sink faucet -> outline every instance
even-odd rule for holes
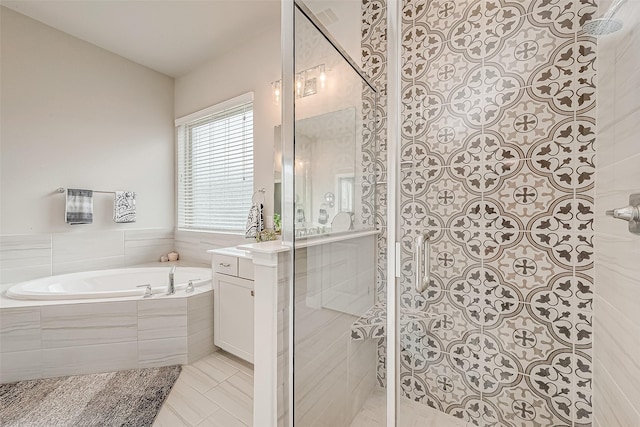
[[[170,295],[175,294],[174,277],[176,266],[172,266],[170,271],[169,274],[169,282],[167,291],[167,295]]]

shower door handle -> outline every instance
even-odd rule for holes
[[[415,286],[418,293],[423,293],[428,288],[430,280],[430,236],[428,232],[422,232],[417,238],[415,244],[416,282]]]

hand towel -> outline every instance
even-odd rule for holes
[[[93,190],[75,189],[66,189],[65,222],[71,225],[86,224],[91,224],[93,221]]]
[[[259,232],[263,231],[264,228],[263,223],[263,206],[260,202],[260,204],[254,204],[250,209],[247,221],[245,237],[248,238],[255,238]]]
[[[120,191],[116,191],[114,198],[114,208],[113,219],[115,223],[127,223],[136,222],[135,192]]]

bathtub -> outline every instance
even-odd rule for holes
[[[191,363],[215,351],[213,336],[213,293],[210,268],[178,266],[174,274],[175,293],[166,296],[170,267],[166,265],[155,267],[144,267],[82,272],[47,277],[15,284],[0,295],[0,383],[32,379],[84,374]],[[144,297],[145,289],[136,286],[150,284],[154,294],[150,297]],[[185,291],[189,280],[193,280],[195,289],[191,292]]]
[[[144,285],[151,284],[152,294],[163,294],[167,291],[170,267],[151,267],[149,268],[127,268],[73,273],[46,277],[19,283],[9,288],[6,293],[7,298],[26,300],[62,300],[95,299],[142,296],[145,292]],[[211,283],[211,270],[207,268],[189,267],[177,267],[174,275],[175,291],[180,291],[186,288],[191,279],[196,287]]]

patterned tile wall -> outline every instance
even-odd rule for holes
[[[593,215],[595,119],[596,41],[579,30],[597,11],[593,0],[404,0],[402,16],[402,118],[400,212],[402,231],[402,308],[437,315],[424,329],[419,321],[402,329],[401,380],[405,396],[479,425],[536,426],[591,426],[591,339],[593,278]],[[385,4],[383,0],[363,0],[363,68],[381,89],[379,177],[385,177],[386,147],[386,69]],[[413,241],[425,229],[430,231],[432,246],[432,281],[423,295],[413,290]],[[386,232],[386,203],[379,203],[378,223]],[[380,350],[379,382],[384,385],[384,350]],[[380,273],[379,296],[384,299],[385,275]],[[383,251],[379,257],[381,270],[387,267]],[[380,191],[380,197],[386,201],[386,191]]]

